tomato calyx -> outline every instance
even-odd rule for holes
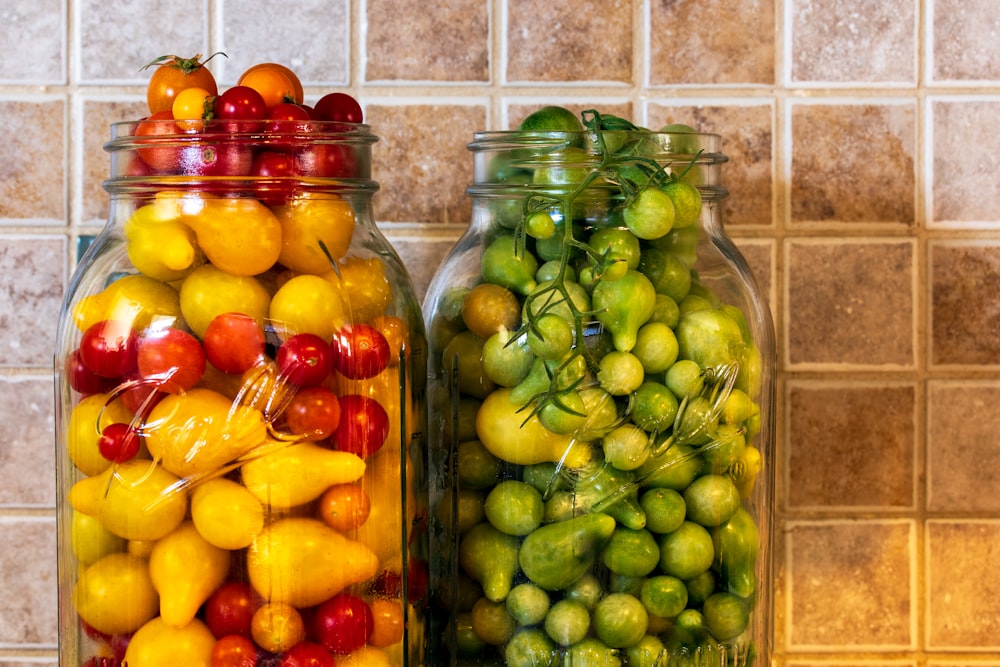
[[[219,51],[214,53],[203,61],[200,53],[190,58],[182,58],[176,55],[170,54],[161,56],[140,68],[140,72],[152,67],[165,66],[171,66],[179,69],[187,75],[201,68],[216,56],[220,55],[229,58],[224,52]]]

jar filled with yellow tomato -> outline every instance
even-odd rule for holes
[[[203,113],[194,119],[159,111],[140,121],[115,123],[106,147],[111,157],[109,222],[79,262],[64,302],[56,353],[59,526],[60,664],[68,667],[274,665],[422,665],[427,573],[423,389],[425,367],[423,323],[407,271],[374,222],[370,151],[375,139],[352,98],[310,108],[289,96],[278,96],[255,114],[225,100],[225,93],[203,100]],[[256,102],[249,84],[233,95]]]

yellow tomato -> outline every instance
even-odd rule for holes
[[[181,312],[178,293],[173,287],[159,280],[140,274],[123,276],[111,283],[101,292],[81,299],[73,308],[73,319],[80,331],[85,331],[94,324],[103,320],[128,321],[138,331],[145,329],[155,317],[171,320],[179,319]]]
[[[318,276],[306,274],[292,277],[280,287],[271,300],[270,309],[270,319],[289,336],[301,333],[311,333],[329,341],[335,332],[345,323],[345,306],[340,289],[332,283]]]
[[[341,259],[346,253],[350,245],[356,223],[354,212],[349,203],[339,198],[322,198],[303,197],[291,199],[287,204],[276,207],[274,211],[282,226],[282,248],[278,261],[287,268],[300,273],[322,274],[330,270],[333,261]]]
[[[282,225],[269,208],[256,199],[243,197],[204,198],[197,213],[185,215],[182,220],[194,230],[200,247],[210,262],[223,271],[240,276],[252,276],[265,272],[275,264],[281,251],[282,241]]]
[[[159,607],[158,596],[151,579],[146,560],[124,553],[112,553],[100,559],[83,571],[73,591],[73,604],[82,619],[96,630],[110,635],[127,634],[135,631],[157,614]]]
[[[99,474],[111,466],[111,462],[100,454],[98,443],[102,429],[113,423],[130,423],[133,415],[123,404],[120,399],[110,400],[110,394],[94,394],[84,398],[73,408],[66,436],[68,453],[75,466],[86,475],[91,476]]]
[[[353,322],[366,322],[384,313],[393,299],[392,285],[389,280],[384,262],[376,257],[348,257],[338,263],[337,270],[325,273],[324,277],[342,293],[349,319]]]
[[[110,553],[123,552],[127,549],[126,541],[107,530],[97,518],[73,510],[71,524],[71,542],[74,555],[79,563],[83,565],[90,565]]]
[[[231,312],[242,313],[261,321],[267,317],[270,300],[270,295],[260,282],[252,276],[240,276],[228,273],[213,265],[207,264],[194,270],[181,284],[179,306],[189,327],[199,338],[203,338],[206,330],[213,319],[218,315]]]
[[[203,483],[195,488],[191,495],[191,511],[192,519],[198,531],[209,543],[225,549],[234,550],[247,547],[264,526],[264,511],[261,502],[241,484],[225,478],[216,478]]]
[[[206,260],[198,245],[194,231],[181,221],[181,204],[179,198],[162,196],[136,210],[124,225],[128,256],[133,265],[143,274],[161,281],[170,282],[182,279],[194,268]]]
[[[298,610],[292,605],[281,602],[269,602],[258,608],[251,619],[251,633],[255,642],[264,649],[273,653],[282,653],[304,639],[306,635],[304,620]]]
[[[142,626],[130,640],[124,658],[124,663],[132,667],[174,667],[179,664],[188,667],[211,667],[211,655],[216,639],[202,620],[196,619],[182,628],[173,628],[166,624],[162,618],[157,617]]]
[[[166,624],[175,628],[184,627],[192,621],[202,605],[225,580],[229,572],[230,552],[210,544],[200,534],[192,522],[186,521],[169,534],[156,542],[150,554],[149,563],[150,577],[160,597],[160,615]]]

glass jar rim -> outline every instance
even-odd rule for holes
[[[193,121],[206,123],[204,128],[185,130],[172,119],[147,119],[113,122],[110,126],[111,137],[104,145],[104,151],[129,150],[145,143],[168,144],[187,144],[221,142],[241,142],[264,144],[274,141],[304,143],[339,143],[372,144],[379,140],[372,132],[369,124],[337,121],[307,120],[219,120]],[[156,129],[144,134],[137,133],[141,126]]]
[[[523,148],[556,149],[573,146],[584,148],[589,154],[599,155],[597,132],[593,130],[563,131],[490,130],[474,132],[473,139],[466,147],[471,151],[499,151]],[[722,135],[716,133],[692,131],[654,131],[642,129],[629,130],[601,130],[602,135],[614,136],[633,135],[660,147],[663,153],[681,156],[698,154],[698,163],[703,164],[714,164],[727,162],[728,158],[721,150]]]

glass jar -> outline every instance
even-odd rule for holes
[[[482,132],[473,140],[472,222],[430,284],[423,307],[429,339],[429,411],[432,637],[441,639],[435,665],[767,665],[771,643],[770,544],[772,510],[774,338],[770,314],[749,268],[721,225],[721,138],[713,134],[650,132],[591,114],[584,132]]]
[[[426,577],[424,402],[426,357],[423,322],[410,279],[392,248],[377,228],[372,213],[371,145],[377,140],[366,125],[322,122],[302,126],[283,121],[275,127],[182,130],[170,120],[117,123],[105,148],[111,155],[110,219],[81,260],[64,301],[56,349],[60,638],[60,665],[207,665],[255,654],[261,664],[332,664],[350,654],[369,665],[422,665]]]

